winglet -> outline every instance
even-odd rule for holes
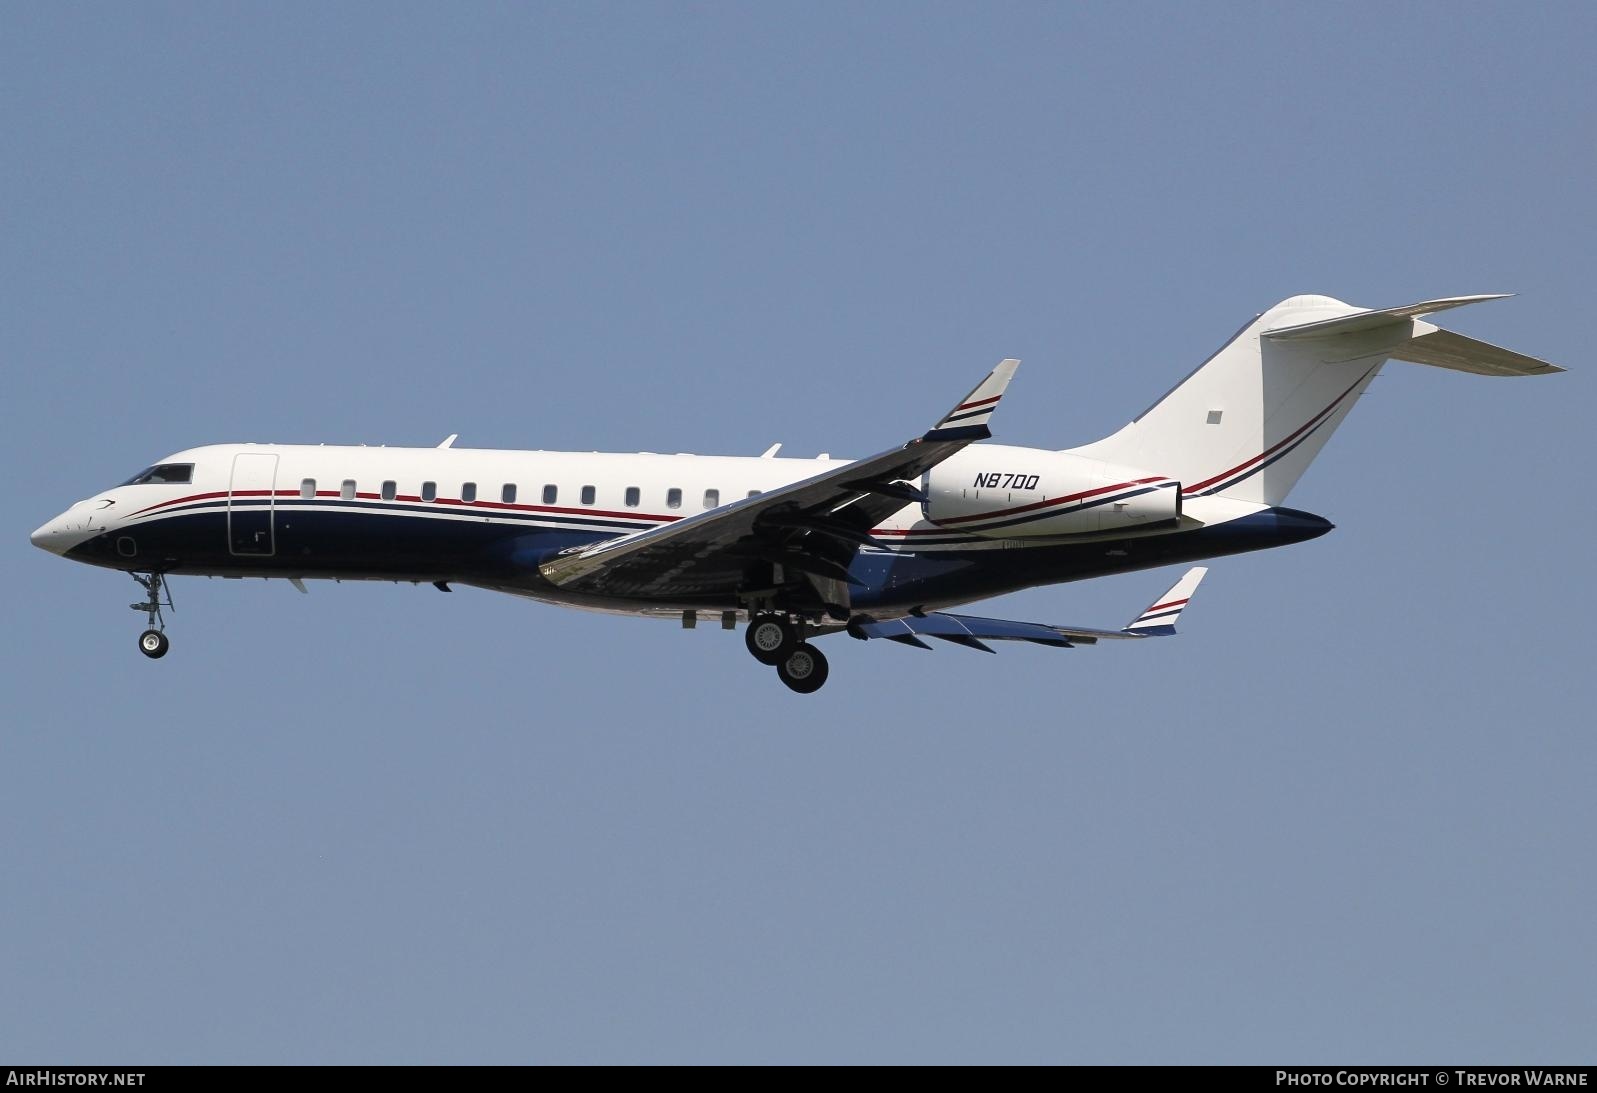
[[[922,439],[932,441],[986,439],[992,435],[987,423],[996,409],[1020,362],[1015,359],[1004,359]]]
[[[1139,636],[1168,636],[1174,634],[1177,619],[1208,571],[1206,567],[1193,567],[1184,574],[1180,580],[1146,610],[1123,629],[1123,633]]]

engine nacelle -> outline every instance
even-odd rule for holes
[[[1069,453],[980,443],[967,448],[932,468],[926,476],[925,518],[943,528],[997,538],[1076,535],[1138,529],[1172,523],[1181,516],[1181,484],[1165,476]]]

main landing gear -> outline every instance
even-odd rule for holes
[[[148,597],[146,601],[129,605],[131,609],[147,613],[147,628],[139,637],[139,650],[150,659],[159,659],[167,653],[170,643],[164,632],[163,606],[169,608],[173,606],[169,588],[159,572],[152,572],[147,578],[135,573],[130,574],[146,591]]]
[[[829,673],[827,661],[821,651],[803,640],[799,629],[783,615],[763,614],[752,618],[745,632],[746,644],[751,654],[762,664],[776,667],[778,676],[787,687],[801,694],[814,693],[825,683]]]
[[[756,615],[746,627],[745,638],[749,651],[759,662],[768,666],[775,666],[781,663],[799,640],[796,629],[785,617],[772,614]]]

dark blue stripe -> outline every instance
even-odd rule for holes
[[[922,439],[926,441],[943,441],[966,440],[976,441],[988,439],[992,436],[990,429],[985,425],[967,425],[969,426],[939,427],[925,433]]]
[[[890,553],[898,553],[898,548],[913,549],[920,546],[970,545],[987,541],[978,536],[966,535],[964,536],[930,536],[912,539],[895,537],[890,539],[881,539],[877,540],[883,550]]]
[[[973,526],[970,530],[987,531],[1015,526],[1025,523],[1055,518],[1062,515],[1078,513],[1092,508],[1146,494],[1162,489],[1174,488],[1175,483],[1166,483],[1161,485],[1144,487],[1129,493],[1113,494],[1076,505],[1044,510],[1011,520]]]
[[[649,521],[618,520],[613,518],[565,513],[537,512],[458,506],[428,502],[407,503],[333,498],[290,498],[242,498],[234,500],[233,509],[256,511],[268,508],[288,511],[291,507],[342,511],[361,511],[377,514],[437,514],[475,522],[483,517],[522,523],[548,524],[553,523],[591,525],[610,530],[632,531],[664,525]],[[173,506],[137,517],[140,526],[146,526],[172,515],[227,509],[229,500],[224,498]]]
[[[1327,408],[1320,420],[1310,428],[1290,446],[1238,476],[1220,484],[1200,491],[1197,496],[1208,496],[1229,488],[1260,472],[1270,465],[1294,451],[1335,415],[1337,409],[1347,397],[1359,388],[1360,382],[1367,385],[1379,365],[1365,373],[1364,377]]]
[[[1245,480],[1293,452],[1317,432],[1335,414],[1329,414],[1290,446],[1238,476],[1213,487],[1205,489],[1197,495],[1201,496],[1213,495]]]

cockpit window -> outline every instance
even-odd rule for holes
[[[192,482],[194,464],[184,463],[182,464],[160,464],[147,468],[120,485],[126,486],[141,484],[188,484]]]

